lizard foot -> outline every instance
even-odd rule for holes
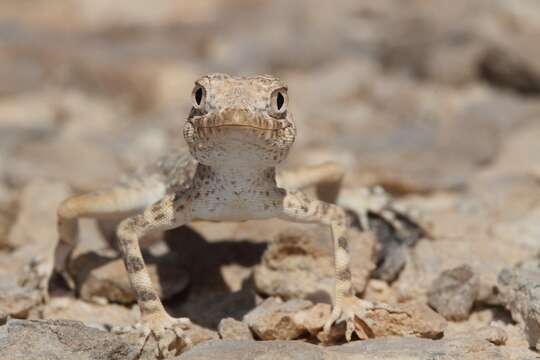
[[[125,327],[119,327],[111,330],[116,333],[127,333],[136,332],[139,338],[139,345],[142,353],[150,340],[153,340],[155,347],[154,351],[156,358],[162,359],[178,355],[185,350],[192,347],[192,342],[184,332],[191,327],[191,321],[187,318],[174,318],[166,314],[159,314],[161,315],[149,317],[145,319],[133,326]]]
[[[329,318],[323,327],[323,333],[329,335],[331,328],[334,324],[338,324],[345,322],[346,326],[345,335],[347,342],[351,341],[353,332],[357,335],[360,340],[363,340],[374,337],[373,328],[373,321],[368,317],[368,312],[372,310],[385,310],[391,312],[395,312],[390,307],[384,304],[374,304],[368,301],[360,299],[355,296],[347,296],[334,306],[333,310]]]

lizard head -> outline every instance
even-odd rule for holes
[[[246,77],[234,77],[223,74],[212,74],[203,77],[196,81],[192,94],[192,108],[184,127],[184,136],[189,146],[192,155],[201,163],[207,165],[233,164],[253,166],[273,166],[284,160],[295,139],[296,130],[292,116],[288,110],[288,100],[287,87],[281,80],[269,75]]]

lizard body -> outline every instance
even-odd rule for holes
[[[105,218],[122,214],[132,214],[120,223],[117,232],[119,246],[141,313],[141,322],[147,333],[161,340],[165,331],[174,331],[179,338],[184,338],[182,330],[189,326],[189,319],[174,319],[167,314],[150,280],[140,249],[139,240],[150,231],[172,229],[198,219],[219,221],[279,218],[295,222],[320,223],[330,227],[333,238],[336,282],[333,313],[323,328],[327,333],[335,322],[345,321],[347,325],[347,341],[355,331],[360,337],[364,332],[358,319],[362,320],[369,303],[356,298],[351,284],[350,257],[347,237],[348,221],[345,210],[333,203],[343,174],[339,168],[331,164],[299,170],[296,175],[284,173],[276,176],[276,166],[285,159],[295,139],[296,127],[288,106],[287,86],[277,78],[268,75],[249,77],[234,77],[223,74],[211,74],[196,80],[192,95],[193,106],[184,126],[183,133],[191,154],[179,153],[169,154],[143,171],[109,190],[80,195],[68,199],[61,204],[58,211],[58,228],[60,240],[56,250],[55,269],[63,274],[72,251],[78,239],[78,217]],[[326,202],[309,196],[297,189],[310,184],[324,184]],[[160,351],[166,352],[168,345],[160,343]]]

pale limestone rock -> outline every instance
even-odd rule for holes
[[[413,337],[396,337],[353,342],[348,344],[328,347],[322,347],[302,342],[288,341],[270,341],[258,342],[237,340],[213,341],[197,346],[178,357],[178,360],[200,360],[214,358],[226,360],[234,360],[242,358],[246,354],[253,354],[252,358],[259,360],[277,360],[281,359],[294,360],[392,360],[415,359],[427,359],[436,358],[442,360],[453,360],[457,359],[470,360],[505,360],[510,358],[504,350],[472,332],[466,336],[437,340],[421,339]],[[533,353],[520,359],[534,360]]]
[[[27,359],[27,360],[50,359],[69,360],[74,358],[103,360],[114,359],[131,359],[135,357],[138,349],[134,345],[127,343],[117,336],[100,330],[84,326],[81,322],[62,320],[34,320],[30,321],[24,320],[10,320],[7,325],[7,334],[0,336],[0,347],[2,351],[2,359],[9,360]]]
[[[227,340],[252,340],[253,336],[247,324],[243,322],[236,320],[232,318],[223,318],[218,325],[218,331],[221,338]]]
[[[464,320],[468,318],[478,294],[478,280],[472,269],[468,264],[448,270],[443,271],[438,278],[434,280],[428,293],[428,302],[436,311],[448,320]]]
[[[140,320],[140,314],[137,306],[132,307],[131,309],[121,305],[115,304],[99,304],[88,302],[82,300],[64,296],[65,297],[52,297],[47,303],[32,310],[29,315],[29,319],[61,319],[79,321],[83,322],[87,326],[99,327],[122,326],[130,326],[136,323]]]
[[[304,300],[290,300],[286,302],[282,302],[279,298],[268,298],[260,305],[245,315],[243,321],[248,324],[251,330],[262,340],[291,340],[299,337],[307,331],[303,324],[296,323],[295,318],[295,314],[312,306],[311,302]]]
[[[540,349],[540,260],[535,259],[523,263],[517,266],[513,270],[505,269],[499,275],[498,288],[500,293],[499,295],[503,303],[511,313],[513,319],[522,325],[530,347]]]

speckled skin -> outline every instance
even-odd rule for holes
[[[77,219],[81,217],[103,218],[121,213],[127,214],[146,208],[142,213],[129,217],[121,222],[117,232],[119,243],[131,284],[141,310],[143,328],[160,341],[160,350],[164,355],[170,348],[171,343],[162,343],[165,331],[173,331],[178,337],[183,338],[182,329],[190,325],[188,319],[174,319],[167,314],[151,283],[139,246],[139,239],[150,231],[172,229],[197,219],[237,221],[252,219],[280,218],[295,222],[320,223],[330,227],[334,241],[336,280],[334,310],[324,329],[327,333],[335,322],[343,321],[347,323],[347,340],[354,330],[362,338],[366,321],[361,321],[369,304],[355,297],[351,286],[350,257],[347,238],[347,218],[344,210],[336,205],[310,197],[288,185],[304,186],[315,183],[340,185],[342,173],[337,167],[327,164],[319,168],[305,168],[297,174],[283,174],[282,180],[276,180],[276,166],[285,159],[295,139],[296,129],[292,116],[287,107],[288,98],[286,84],[271,76],[233,77],[222,74],[211,74],[196,81],[192,96],[193,107],[184,125],[184,136],[191,154],[171,154],[133,178],[108,191],[92,193],[71,198],[63,202],[58,211],[60,240],[56,253],[55,268],[62,273],[77,239]],[[329,201],[334,197],[338,190],[330,190]]]

